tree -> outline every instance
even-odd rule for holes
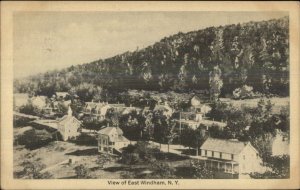
[[[22,113],[30,115],[39,116],[42,114],[42,110],[41,110],[37,107],[35,106],[30,102],[28,103],[27,104],[22,106],[19,108],[19,112]]]
[[[192,168],[191,172],[192,172],[194,178],[199,179],[212,179],[213,177],[213,172],[207,168],[204,162],[205,161],[196,160],[192,160],[191,163],[191,170]]]
[[[241,99],[250,98],[254,96],[253,89],[253,87],[245,85],[240,88],[235,89],[233,92],[233,97],[236,99]]]
[[[263,162],[266,163],[268,159],[272,154],[272,145],[274,138],[274,136],[270,133],[262,133],[262,134],[251,137],[251,139],[250,140],[252,145],[257,149],[259,153],[262,158]]]
[[[99,98],[99,94],[102,94],[102,88],[100,86],[96,86],[92,84],[88,83],[81,83],[81,84],[75,87],[72,87],[70,90],[70,94],[74,95],[76,94],[82,101],[86,102],[90,101],[95,97]]]
[[[100,130],[103,126],[106,126],[107,122],[106,120],[100,121],[97,119],[96,119],[89,117],[85,117],[83,120],[82,124],[83,128],[84,128],[96,131]]]
[[[170,145],[173,141],[176,136],[177,138],[177,134],[175,132],[175,128],[176,124],[175,121],[171,120],[170,121],[170,117],[167,121],[167,126],[165,126],[164,131],[165,141],[167,142],[168,146],[168,153],[169,151],[169,147]]]
[[[48,179],[52,177],[52,175],[48,172],[42,172],[43,169],[45,169],[45,165],[41,163],[38,159],[34,159],[34,155],[33,155],[30,153],[29,153],[25,155],[25,157],[26,159],[20,164],[23,168],[22,172],[18,174],[14,174],[17,178],[34,179]]]
[[[52,135],[44,129],[42,130],[31,129],[24,132],[23,135],[19,136],[17,140],[19,145],[25,145],[26,148],[31,149],[35,149],[46,145],[50,142],[53,141]]]
[[[96,162],[99,166],[101,168],[105,168],[105,166],[112,162],[114,159],[112,156],[106,153],[99,155],[97,158]]]
[[[290,156],[288,155],[285,155],[281,156],[273,156],[269,157],[267,164],[267,166],[271,168],[271,171],[267,171],[261,174],[262,173],[252,173],[249,175],[253,178],[258,179],[286,179],[290,177]]]
[[[74,168],[76,175],[77,178],[80,179],[86,179],[91,178],[90,173],[89,175],[89,170],[83,165],[81,164],[79,165]]]
[[[58,102],[57,106],[56,107],[56,113],[61,116],[63,116],[67,114],[68,108],[63,102]]]
[[[195,148],[196,152],[196,156],[198,156],[199,147],[200,147],[205,140],[206,136],[205,132],[205,128],[202,127],[204,126],[199,126],[197,129],[187,128],[183,130],[181,135],[182,143],[182,144],[186,146]]]
[[[175,174],[175,169],[173,167],[166,163],[162,162],[154,161],[155,162],[151,162],[151,168],[153,171],[154,172],[147,177],[147,178],[152,179],[169,179],[176,178]]]
[[[223,82],[221,78],[221,73],[222,73],[220,68],[218,67],[220,66],[215,66],[211,72],[209,74],[210,93],[211,100],[215,100],[219,98],[219,96],[221,93],[221,89],[223,85]]]
[[[151,113],[149,113],[144,116],[145,118],[145,128],[143,130],[143,139],[149,140],[153,138],[154,128],[153,118],[153,114]]]

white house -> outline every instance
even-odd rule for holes
[[[129,145],[130,143],[130,142],[127,138],[123,136],[123,131],[118,127],[110,127],[108,126],[98,131],[98,151],[101,152],[106,152],[113,153],[113,149],[117,149],[118,150]]]
[[[68,111],[68,115],[66,115],[63,117],[58,121],[57,128],[60,133],[61,134],[64,141],[75,138],[80,135],[80,132],[81,122],[73,116],[72,115],[72,111],[70,107],[69,107]]]
[[[289,143],[288,134],[283,132],[279,130],[276,130],[276,135],[273,141],[272,146],[272,155],[275,156],[285,155],[289,155]]]
[[[200,148],[200,152],[201,156],[207,158],[206,164],[213,169],[227,173],[238,174],[248,174],[252,172],[261,172],[263,168],[262,165],[262,161],[259,155],[257,150],[252,146],[250,142],[243,142],[236,140],[226,140],[222,139],[208,138],[202,145]]]
[[[196,113],[200,113],[204,115],[210,112],[212,108],[209,105],[205,104],[201,104],[200,98],[198,96],[194,96],[191,100],[191,111],[195,112]]]
[[[55,94],[57,99],[61,99],[61,100],[66,98],[70,96],[68,92],[56,92]]]

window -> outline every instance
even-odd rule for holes
[[[212,157],[214,157],[214,151],[212,151]]]
[[[205,156],[207,156],[207,150],[205,150]]]
[[[220,157],[222,160],[222,153],[220,151]]]
[[[234,160],[234,156],[235,155],[231,154],[231,160]]]

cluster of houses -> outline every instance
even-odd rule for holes
[[[229,140],[209,138],[200,147],[200,154],[199,156],[206,160],[205,163],[213,169],[227,173],[236,174],[236,173],[243,174],[241,173],[259,172],[261,169],[261,165],[262,161],[256,149],[252,146],[250,142],[243,142],[233,139]],[[65,102],[68,107],[68,114],[58,119],[37,119],[33,121],[33,124],[50,128],[55,132],[59,133],[64,141],[77,138],[83,131],[81,121],[74,117],[69,101],[70,101],[67,93],[57,93],[53,98],[52,103],[60,101]],[[211,107],[207,104],[202,104],[200,100],[196,95],[191,100],[191,104],[188,109],[180,112],[180,116],[177,121],[181,130],[187,127],[195,129],[202,125],[207,130],[214,125],[224,129],[227,123],[210,120],[205,115],[211,111]],[[102,128],[97,132],[98,150],[100,152],[105,152],[114,153],[114,150],[119,151],[124,147],[128,146],[130,142],[127,138],[123,136],[123,131],[118,127],[107,126]],[[120,114],[127,114],[133,111],[140,113],[146,110],[150,110],[148,106],[143,109],[131,106],[125,106],[125,104],[110,104],[107,102],[86,102],[84,107],[83,114],[98,120],[106,119],[108,110],[112,108]],[[16,109],[30,101],[35,105],[37,105],[42,109],[47,109],[49,105],[43,97],[34,97],[30,99],[27,95],[16,94],[14,98],[14,105]],[[168,105],[165,101],[164,103],[159,103],[154,107],[154,111],[160,110],[166,117],[171,117],[175,110]],[[277,155],[283,152],[277,151]],[[280,142],[276,142],[278,147]],[[53,111],[53,107],[51,107],[51,112]]]
[[[56,92],[50,99],[46,96],[36,96],[30,97],[28,94],[24,93],[18,93],[14,94],[14,110],[18,111],[21,107],[26,105],[30,103],[30,104],[39,109],[43,111],[45,117],[53,117],[59,108],[60,104],[66,107],[68,107],[71,103],[71,96],[66,92]]]

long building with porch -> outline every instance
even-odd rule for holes
[[[258,151],[252,146],[250,142],[242,142],[234,139],[230,140],[212,138],[208,138],[202,145],[200,148],[200,152],[201,156],[207,158],[206,163],[209,168],[219,171],[227,173],[236,174],[248,174],[252,172],[261,172],[263,169],[262,164],[262,160],[259,155]]]

